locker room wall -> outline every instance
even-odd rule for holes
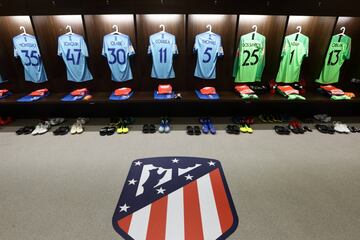
[[[60,58],[57,54],[58,46],[58,38],[59,36],[68,32],[66,28],[67,24],[71,26],[74,33],[84,36],[87,43],[81,15],[52,15],[50,16],[34,16],[32,17],[38,40],[42,57],[48,77],[51,89],[51,92],[68,92],[74,89],[82,87],[87,87],[91,89],[94,84],[93,81],[82,83],[78,83],[67,81],[66,68],[61,56]],[[90,55],[90,58],[95,56]],[[92,69],[89,70],[93,73]]]
[[[156,89],[159,84],[171,83],[175,91],[180,91],[186,89],[185,79],[187,68],[185,41],[185,15],[175,14],[140,14],[136,15],[137,35],[137,40],[138,44],[137,49],[137,53],[140,64],[139,63],[141,78],[138,90],[145,91],[152,91]],[[151,74],[152,61],[151,56],[147,54],[150,34],[151,35],[160,31],[159,24],[164,24],[166,28],[166,32],[173,34],[176,38],[177,48],[178,46],[179,55],[174,58],[173,64],[176,78],[169,80],[152,79],[150,76]]]
[[[134,15],[129,14],[117,15],[110,14],[108,15],[85,15],[84,18],[85,27],[88,39],[87,44],[90,56],[89,61],[89,66],[92,71],[94,79],[94,86],[97,91],[108,92],[112,91],[116,88],[126,86],[136,89],[140,81],[139,66],[138,56],[136,44]],[[116,30],[111,28],[115,23],[119,28],[119,32],[129,36],[135,49],[135,55],[130,58],[130,62],[133,75],[133,80],[122,83],[118,83],[111,80],[111,72],[107,62],[106,58],[102,56],[103,37]]]
[[[346,61],[342,67],[341,72],[339,83],[341,85],[348,89],[354,88],[350,81],[353,78],[360,78],[360,45],[358,44],[360,41],[360,17],[339,17],[334,30],[333,35],[337,34],[341,32],[340,28],[344,26],[346,30],[345,34],[351,37],[352,42],[350,60]]]
[[[232,86],[232,68],[234,56],[234,47],[236,32],[237,15],[214,15],[192,14],[188,16],[187,30],[188,28],[187,39],[187,54],[186,58],[188,67],[186,81],[186,88],[190,91],[195,89],[199,89],[205,86],[211,86],[215,87],[219,90],[231,90]],[[205,80],[193,77],[196,65],[197,56],[193,51],[193,47],[195,42],[195,38],[197,34],[209,31],[206,27],[209,23],[212,27],[212,32],[219,34],[221,36],[222,44],[224,51],[224,56],[218,59],[216,69],[216,80]]]
[[[258,27],[257,32],[265,36],[266,38],[266,56],[264,72],[262,78],[262,82],[266,84],[270,80],[275,78],[279,67],[280,61],[280,56],[284,35],[287,20],[287,16],[281,16],[259,15],[240,15],[239,20],[237,36],[235,52],[238,47],[239,42],[241,36],[248,33],[253,31],[252,26],[255,25]]]
[[[0,44],[1,49],[0,54],[1,68],[2,72],[1,73],[3,77],[9,81],[2,85],[6,88],[12,89],[15,92],[25,92],[31,90],[40,86],[46,86],[46,84],[36,84],[29,82],[25,81],[24,76],[24,70],[20,58],[15,58],[14,56],[13,37],[22,33],[23,31],[19,29],[20,26],[24,26],[28,34],[34,35],[34,31],[32,27],[30,17],[28,16],[4,16],[0,18],[0,27],[1,31]]]
[[[326,54],[331,36],[336,22],[336,17],[303,16],[290,16],[289,19],[286,31],[286,35],[288,35],[297,32],[296,27],[298,26],[302,26],[302,34],[309,36],[309,57],[304,59],[302,66],[302,71],[300,77],[306,80],[307,89],[313,89],[317,87],[315,81],[319,76],[324,63]]]

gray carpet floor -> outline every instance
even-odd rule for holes
[[[303,135],[277,136],[269,125],[255,125],[255,134],[232,136],[220,130],[216,136],[206,135],[190,137],[182,130],[184,126],[180,124],[169,134],[161,134],[145,135],[138,131],[141,127],[136,125],[128,135],[116,135],[102,138],[98,133],[98,124],[105,120],[97,119],[90,123],[83,135],[56,137],[49,133],[43,136],[17,136],[13,133],[21,124],[28,124],[30,120],[17,122],[0,130],[0,239],[9,240],[25,239],[30,240],[91,240],[120,239],[113,229],[111,219],[131,163],[134,159],[161,156],[190,156],[214,158],[221,161],[239,216],[239,225],[237,231],[228,239],[256,240],[360,240],[360,134],[340,135],[326,135],[315,132]],[[219,128],[225,127],[220,123]]]

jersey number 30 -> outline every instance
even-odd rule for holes
[[[109,61],[109,64],[115,64],[117,62],[121,65],[125,64],[126,61],[125,56],[126,54],[124,50],[123,49],[119,49],[117,50],[114,48],[108,48],[108,52],[109,50],[112,57],[113,55],[113,60]]]

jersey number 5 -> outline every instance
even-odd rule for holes
[[[256,65],[258,62],[259,58],[256,53],[259,52],[259,49],[254,49],[252,53],[250,51],[246,50],[244,50],[244,54],[246,55],[245,60],[242,65],[243,66]],[[248,60],[249,62],[250,57],[255,59],[253,61],[249,63]]]
[[[80,57],[81,49],[73,49],[74,52],[77,53],[77,57],[75,62],[75,60],[74,53],[71,53],[71,49],[69,49],[67,50],[66,59],[68,61],[73,61],[71,62],[75,65],[79,65]]]
[[[204,57],[203,62],[204,63],[208,63],[211,59],[210,51],[213,49],[211,47],[207,47],[204,53],[205,57],[206,55],[207,57],[206,61]]]

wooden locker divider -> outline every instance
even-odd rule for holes
[[[109,93],[117,87],[125,86],[130,87],[135,89],[140,80],[140,75],[138,71],[137,51],[135,35],[135,30],[134,15],[129,14],[117,15],[110,14],[108,15],[85,15],[84,17],[86,30],[88,38],[88,45],[90,57],[89,62],[90,68],[96,81],[95,83],[96,91],[107,92]],[[135,49],[135,55],[131,57],[130,63],[133,75],[133,80],[120,83],[111,80],[111,72],[107,62],[106,58],[102,56],[103,37],[115,30],[111,27],[116,24],[119,28],[119,32],[129,36]]]
[[[211,86],[216,87],[217,90],[223,90],[232,91],[233,82],[232,71],[235,47],[234,42],[236,31],[236,27],[237,15],[225,15],[191,14],[188,16],[187,53],[186,59],[187,63],[187,69],[186,86],[187,90],[192,91],[207,86]],[[212,32],[221,35],[222,44],[224,51],[224,56],[218,59],[216,69],[216,79],[212,80],[205,80],[194,77],[194,73],[196,65],[197,56],[193,51],[193,47],[195,42],[195,38],[197,34],[209,31],[206,27],[209,23],[212,27]]]
[[[267,84],[271,79],[275,79],[280,63],[280,55],[282,47],[284,37],[284,33],[286,26],[287,16],[260,15],[240,15],[239,18],[238,31],[236,45],[236,49],[237,49],[241,36],[248,33],[253,31],[252,26],[255,25],[258,27],[257,32],[265,36],[266,38],[266,52],[265,67],[262,78],[262,83]]]
[[[301,76],[306,80],[307,90],[313,90],[317,85],[315,81],[320,75],[321,70],[323,66],[325,57],[328,47],[332,32],[336,21],[336,17],[303,16],[290,16],[289,18],[288,25],[286,31],[286,35],[288,35],[297,32],[296,28],[299,24],[302,28],[302,33],[309,37],[309,57],[305,59],[303,63],[302,68]]]
[[[23,93],[28,92],[37,88],[46,87],[48,86],[48,83],[35,84],[35,83],[25,81],[24,74],[24,69],[22,64],[20,58],[15,58],[14,55],[13,37],[15,37],[23,32],[19,29],[20,26],[24,26],[28,34],[34,35],[34,30],[32,26],[31,21],[29,16],[2,16],[0,19],[0,23],[1,35],[0,42],[1,48],[0,55],[1,73],[4,79],[9,81],[3,85],[4,88],[8,88],[15,93]]]
[[[354,84],[351,84],[350,79],[355,78],[360,79],[360,45],[358,44],[360,41],[360,33],[359,29],[360,23],[360,17],[339,17],[334,30],[333,35],[337,34],[341,32],[340,28],[344,26],[346,29],[345,34],[351,37],[352,42],[351,47],[351,51],[350,60],[345,61],[344,65],[342,67],[339,81],[340,85],[344,86],[347,91],[354,91]]]
[[[185,90],[186,63],[185,36],[185,15],[177,14],[140,14],[136,16],[138,50],[137,51],[139,56],[141,79],[139,86],[139,90],[144,91],[149,91],[151,92],[157,89],[158,84],[170,83],[173,87],[174,91],[181,91]],[[174,58],[174,64],[175,78],[167,81],[158,79],[151,79],[151,73],[152,61],[151,56],[147,54],[150,34],[151,35],[160,31],[159,24],[164,24],[166,28],[166,32],[173,34],[176,38],[177,48],[178,46],[179,55]]]
[[[57,55],[58,45],[58,37],[68,32],[65,27],[70,24],[74,33],[84,36],[86,42],[86,38],[81,15],[49,15],[47,16],[34,16],[32,17],[38,40],[43,59],[48,76],[52,92],[62,93],[66,93],[77,88],[87,87],[92,91],[95,80],[82,83],[78,83],[67,81],[66,67],[61,57]],[[93,72],[92,68],[89,72]]]

